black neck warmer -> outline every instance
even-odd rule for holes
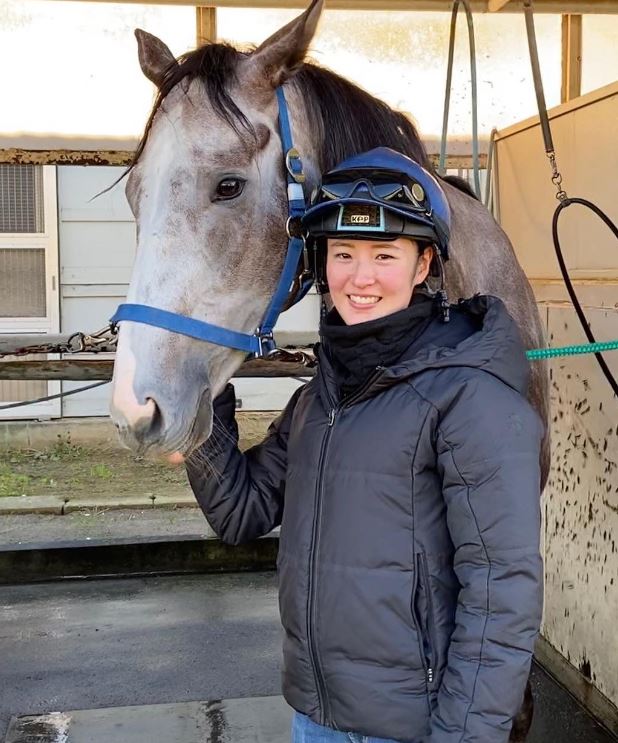
[[[323,320],[320,330],[323,347],[333,367],[342,396],[347,396],[361,386],[378,365],[387,367],[395,363],[409,346],[426,326],[437,310],[434,298],[423,292],[418,292],[408,307],[392,314],[373,320],[352,325],[345,325],[336,309],[332,309]]]

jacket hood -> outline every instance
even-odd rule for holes
[[[451,367],[465,367],[481,369],[493,375],[525,397],[528,388],[530,369],[519,330],[515,322],[500,299],[490,295],[477,295],[467,300],[462,300],[451,308],[451,321],[446,325],[437,317],[420,336],[416,338],[406,350],[398,362],[383,370],[354,398],[360,400],[427,370]],[[332,393],[329,364],[323,351],[320,351],[320,363],[326,383]]]
[[[386,370],[386,377],[392,375],[398,379],[432,368],[459,367],[478,368],[490,373],[515,390],[525,395],[527,390],[530,371],[519,329],[500,298],[488,295],[478,295],[468,300],[462,301],[454,308],[453,316],[464,315],[464,322],[458,319],[453,327],[454,335],[460,334],[454,345],[449,344],[449,329],[438,319],[433,322],[424,334],[409,347],[400,362]],[[467,324],[468,333],[461,338],[461,333]]]

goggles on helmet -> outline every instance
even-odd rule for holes
[[[310,205],[302,219],[310,242],[318,238],[339,236],[346,234],[369,239],[379,233],[387,240],[405,236],[414,239],[435,244],[443,260],[448,260],[448,239],[450,215],[445,197],[435,179],[417,164],[405,157],[404,165],[414,166],[412,173],[373,167],[338,168],[324,175],[322,182],[314,191]]]
[[[314,195],[313,203],[330,200],[337,200],[353,198],[368,198],[376,202],[388,202],[392,204],[399,204],[408,209],[426,214],[428,210],[425,191],[419,183],[406,178],[402,175],[402,180],[398,182],[393,179],[394,173],[372,173],[369,179],[366,173],[349,171],[345,180],[340,180],[335,177],[325,178],[319,189],[319,193]],[[357,176],[357,180],[349,180]]]

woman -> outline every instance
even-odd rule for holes
[[[207,443],[195,464],[187,464],[191,485],[208,520],[223,540],[234,544],[263,535],[281,523],[279,556],[280,608],[284,632],[283,696],[294,709],[293,742],[505,743],[521,702],[541,617],[543,571],[540,557],[539,454],[542,425],[525,398],[529,369],[517,328],[498,298],[480,295],[449,308],[442,290],[432,296],[425,283],[431,271],[440,278],[448,246],[449,213],[446,200],[436,180],[408,157],[383,148],[353,157],[325,175],[304,220],[315,256],[318,287],[330,293],[333,308],[322,321],[318,376],[296,392],[261,444],[242,454],[236,447],[235,398],[230,385],[215,402],[215,412],[232,435]],[[196,463],[206,456],[217,476],[213,477]]]

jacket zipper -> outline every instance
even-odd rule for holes
[[[418,557],[414,556],[414,573],[411,600],[410,606],[413,623],[417,631],[420,660],[424,671],[427,683],[429,683],[429,677],[433,678],[433,672],[429,664],[425,651],[423,637],[422,621],[417,612],[417,595],[419,588],[420,577],[419,562]]]
[[[328,419],[328,426],[322,442],[318,463],[318,470],[313,520],[313,525],[311,547],[311,555],[308,578],[307,633],[308,646],[318,693],[318,698],[321,710],[321,724],[328,724],[329,713],[327,693],[314,636],[314,630],[316,615],[316,602],[315,598],[316,588],[315,573],[319,547],[319,528],[321,519],[323,467],[337,411],[334,406],[329,412]]]
[[[316,616],[316,585],[315,573],[319,551],[321,512],[322,508],[323,472],[329,443],[337,414],[342,408],[350,406],[358,398],[372,385],[383,372],[383,367],[378,366],[375,371],[362,387],[355,393],[335,406],[329,396],[331,407],[328,416],[328,426],[322,442],[318,463],[318,468],[311,548],[311,555],[308,579],[307,630],[308,646],[318,693],[318,698],[321,709],[321,720],[324,725],[329,724],[336,729],[336,725],[330,719],[330,705],[314,636],[314,631]]]
[[[424,626],[424,637],[420,636],[423,644],[423,654],[425,654],[424,644],[427,643],[426,668],[427,681],[430,686],[433,682],[434,670],[433,671],[434,657],[434,645],[431,628],[433,615],[432,601],[431,597],[428,572],[424,553],[419,553],[417,561],[417,566],[419,573],[419,581],[422,576],[426,600],[427,610],[427,614],[425,622],[420,619],[421,633]]]

